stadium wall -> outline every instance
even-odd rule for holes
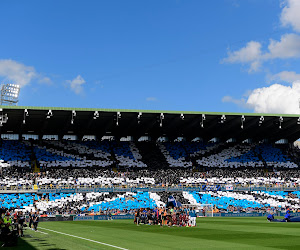
[[[73,217],[73,221],[79,221],[96,220],[108,220],[108,216],[106,215],[95,215],[93,216],[75,216]],[[134,219],[134,215],[128,214],[124,215],[112,215],[112,219]]]
[[[52,222],[57,221],[83,221],[102,220],[108,220],[108,216],[106,215],[99,215],[81,216],[72,215],[68,216],[56,215],[57,216],[45,217],[40,217],[40,221],[42,222],[46,222],[48,221]],[[134,219],[134,215],[128,214],[124,215],[112,215],[112,219]]]
[[[214,217],[263,217],[269,215],[266,213],[214,213]],[[273,215],[275,216],[285,216],[285,213],[278,212]],[[300,216],[300,213],[291,213],[291,216]]]
[[[151,188],[153,187],[145,188],[135,188],[137,187],[129,188],[72,188],[42,189],[20,189],[4,190],[0,190],[0,193],[12,194],[19,193],[35,193],[39,194],[48,193],[78,193],[101,192],[118,192],[116,193],[125,192],[182,192],[184,191],[189,192],[196,191],[194,192],[217,191],[232,191],[236,192],[243,191],[285,191],[287,192],[300,191],[300,187],[234,187],[228,188],[228,186],[211,186],[206,187],[161,187],[155,188],[157,187]]]
[[[236,191],[234,192],[243,191],[296,191],[300,191],[300,187],[235,187],[229,188],[225,186],[221,186],[217,185],[218,186],[200,187],[172,187],[150,188],[96,188],[62,189],[39,189],[35,191],[39,194],[46,193],[77,193],[100,192],[155,192],[184,192],[182,191],[190,192],[194,191],[198,192],[213,191]],[[16,191],[11,192],[16,194]]]
[[[40,220],[42,222],[52,221],[50,222],[58,221],[83,221],[108,220],[108,216],[106,215],[100,215],[80,216],[71,215],[69,216],[64,216],[58,215],[54,217],[41,217]],[[267,216],[267,213],[259,213],[253,212],[255,213],[214,213],[214,217],[263,217]],[[114,220],[119,219],[134,219],[134,215],[128,214],[124,215],[112,215],[112,219]],[[274,214],[274,215],[278,217],[282,217],[286,214],[284,213],[278,212]],[[291,213],[291,216],[300,216],[300,213]]]

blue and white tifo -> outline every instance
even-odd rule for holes
[[[36,208],[46,213],[50,211],[55,211],[61,208],[70,206],[70,209],[75,209],[74,202],[79,206],[80,211],[95,212],[110,210],[118,210],[127,211],[140,208],[146,208],[165,207],[167,200],[164,200],[164,193],[157,193],[141,192],[133,193],[128,192],[124,193],[74,193],[44,194],[41,196],[32,193],[18,194],[0,194],[0,206],[5,208],[12,209],[12,208],[23,209],[27,211],[32,211]],[[283,208],[288,207],[292,204],[287,192],[250,192],[246,193],[234,192],[210,191],[206,193],[200,192],[185,192],[177,194],[177,197],[182,197],[190,204],[198,207],[202,204],[210,204],[225,211],[230,211],[231,207],[239,208],[240,210],[249,209],[249,211],[260,208]],[[295,197],[293,202],[299,202],[300,195],[300,191],[292,192]]]
[[[288,208],[296,212],[300,209],[299,193],[300,189],[300,149],[297,140],[300,120],[297,115],[253,114],[202,112],[152,111],[142,110],[86,109],[4,106],[0,111],[1,134],[0,147],[0,166],[2,171],[0,175],[0,206],[11,210],[38,211],[43,215],[62,214],[90,214],[113,211],[122,213],[131,212],[136,209],[172,206],[192,206],[205,210],[204,205],[217,212],[266,213],[271,210],[282,211]]]
[[[34,154],[41,167],[51,168],[52,167],[90,167],[94,166],[101,167],[113,166],[114,162],[112,156],[116,158],[119,166],[134,167],[147,167],[140,152],[136,143],[123,141],[117,143],[113,141],[103,141],[99,142],[93,141],[85,141],[81,142],[73,141],[46,141],[42,143],[13,140],[3,140],[1,144],[0,157],[6,164],[3,166],[29,167],[31,162],[31,155]],[[285,148],[276,147],[270,144],[236,144],[229,147],[222,143],[184,142],[162,142],[157,144],[157,148],[164,157],[169,167],[191,167],[196,164],[208,168],[215,168],[268,167],[297,168],[298,166],[286,152]],[[216,150],[221,152],[211,154]],[[223,147],[223,150],[218,150]]]

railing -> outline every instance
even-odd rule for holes
[[[24,191],[28,190],[32,190],[35,188],[31,185],[13,185],[9,186],[0,186],[0,191],[9,191],[24,190]]]
[[[200,187],[200,188],[204,186],[208,187],[211,186],[222,186],[220,187],[232,186],[235,188],[243,187],[250,188],[260,188],[258,187],[272,188],[279,187],[277,188],[286,187],[300,187],[300,185],[291,183],[289,184],[269,184],[261,185],[239,184],[206,184],[187,184],[184,183],[180,184],[174,184],[170,185],[166,184],[137,184],[139,185],[121,184],[123,185],[117,184],[113,185],[113,184],[109,185],[93,184],[67,184],[63,185],[59,184],[60,185],[54,184],[49,184],[38,185],[39,188],[55,189],[58,188],[117,188],[151,188],[180,187],[178,188],[185,187]]]
[[[9,193],[18,192],[35,192],[42,193],[52,192],[50,193],[59,192],[125,192],[148,191],[158,192],[167,191],[175,192],[190,191],[300,191],[300,185],[243,185],[239,184],[229,185],[212,184],[208,185],[187,184],[171,185],[101,185],[97,184],[83,185],[74,185],[70,184],[66,185],[56,185],[51,184],[49,185],[22,185],[0,186],[0,192],[11,192]]]

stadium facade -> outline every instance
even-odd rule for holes
[[[133,140],[137,140],[143,136],[147,136],[155,141],[158,137],[166,137],[171,141],[179,137],[183,137],[187,140],[192,140],[196,138],[201,138],[201,140],[208,141],[215,138],[221,141],[233,140],[237,142],[241,142],[247,139],[258,142],[262,140],[268,140],[271,144],[282,139],[287,143],[292,143],[300,137],[300,115],[284,114],[232,113],[220,112],[194,112],[180,111],[146,110],[108,109],[65,108],[51,107],[9,106],[0,106],[1,110],[1,134],[38,135],[40,140],[45,135],[57,135],[58,139],[62,139],[64,135],[75,135],[78,140],[82,139],[84,135],[94,135],[97,139],[101,139],[104,135],[112,135],[116,138],[131,136]]]

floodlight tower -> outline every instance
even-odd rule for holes
[[[1,95],[0,104],[3,105],[17,105],[19,98],[18,100],[20,90],[20,86],[16,84],[3,84],[1,87]]]

